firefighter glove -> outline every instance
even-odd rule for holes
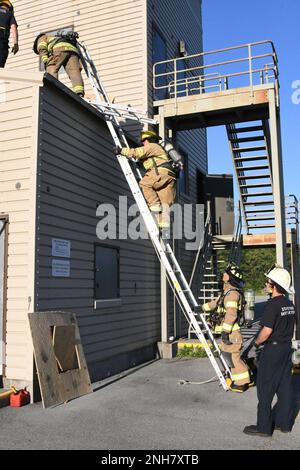
[[[113,148],[113,153],[116,155],[120,155],[121,153],[122,148],[118,146],[117,146]]]
[[[12,52],[14,55],[19,51],[19,47],[17,43],[12,47]]]
[[[229,339],[229,333],[223,332],[222,331],[221,336],[222,342],[227,345],[229,345],[233,344]]]

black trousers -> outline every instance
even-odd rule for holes
[[[292,351],[290,343],[277,343],[279,344],[266,343],[262,352],[259,361],[257,380],[257,394],[258,398],[257,419],[257,427],[260,432],[271,434],[275,426],[287,431],[291,430],[293,423],[293,394],[291,368],[291,357]],[[277,395],[277,402],[272,411],[272,402],[275,395]]]
[[[8,57],[9,49],[9,45],[7,33],[3,30],[0,30],[0,68],[4,68],[6,61]]]

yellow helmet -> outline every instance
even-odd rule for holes
[[[11,4],[10,0],[0,0],[0,6],[4,6],[8,8],[9,10],[13,11],[14,9],[12,3]]]
[[[142,131],[140,134],[140,138],[141,142],[142,142],[147,139],[149,140],[153,140],[157,142],[161,139],[156,132],[147,130],[146,131]]]

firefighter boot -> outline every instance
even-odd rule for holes
[[[242,393],[248,390],[249,386],[248,382],[247,384],[239,385],[235,384],[235,382],[232,382],[229,387],[230,390],[234,392]]]

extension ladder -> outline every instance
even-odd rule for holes
[[[189,324],[191,324],[197,337],[203,345],[210,361],[224,390],[228,389],[226,378],[231,377],[230,370],[214,337],[206,321],[205,315],[200,312],[200,308],[169,244],[164,242],[159,236],[159,229],[150,211],[142,193],[128,159],[118,154],[117,158],[132,193],[137,204],[158,257],[165,269],[169,283],[174,293]],[[100,80],[95,66],[85,45],[81,42],[78,42],[78,49],[80,53],[83,66],[95,94],[96,102],[92,104],[103,114],[115,145],[119,147],[129,147],[124,132],[118,120],[117,113],[112,112],[115,108],[109,108],[109,98]],[[200,320],[199,324],[196,318],[195,313],[198,313]],[[210,347],[208,341],[212,344],[212,350]]]

